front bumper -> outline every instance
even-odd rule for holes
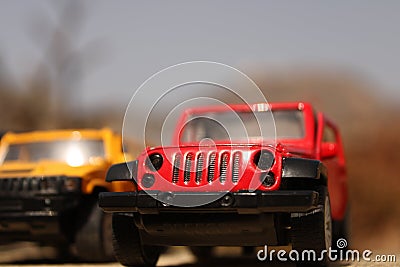
[[[38,241],[55,242],[59,240],[65,240],[73,230],[73,223],[71,224],[81,201],[81,196],[77,194],[72,195],[50,196],[49,195],[41,196],[19,197],[8,198],[0,197],[0,239],[8,242],[17,241]]]
[[[262,191],[248,192],[231,192],[224,195],[220,193],[180,192],[113,192],[104,192],[99,195],[99,205],[105,212],[116,212],[123,216],[132,216],[135,224],[139,231],[142,242],[147,245],[166,246],[176,245],[193,246],[259,246],[267,244],[276,245],[288,245],[288,228],[290,224],[290,213],[305,213],[317,209],[319,193],[311,190],[297,191],[288,191],[282,190],[269,192]],[[177,199],[182,204],[186,199],[189,203],[193,203],[193,198],[204,199],[217,199],[209,203],[193,207],[179,207],[172,205],[167,205],[162,201],[156,199],[162,199],[167,196],[171,199]]]
[[[285,212],[289,213],[296,212],[307,212],[317,208],[319,194],[315,191],[309,190],[290,191],[282,190],[269,192],[262,191],[248,192],[228,192],[221,197],[221,192],[216,193],[184,192],[161,192],[157,191],[147,192],[142,191],[136,192],[108,192],[100,193],[99,198],[99,205],[105,212],[137,212],[141,214],[156,214],[162,212],[202,212],[206,213],[213,212],[231,212],[247,214],[256,214],[272,212]],[[205,197],[211,199],[218,199],[210,203],[194,207],[179,207],[172,205],[167,205],[161,200],[167,196],[170,199],[177,199],[179,203],[185,203],[186,198],[190,204],[194,198],[204,199]]]
[[[63,196],[43,196],[12,198],[0,198],[0,221],[16,218],[45,217],[56,217],[65,211],[78,207],[80,202],[80,195],[67,195]]]

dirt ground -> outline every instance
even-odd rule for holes
[[[218,258],[208,263],[199,263],[193,255],[185,247],[175,247],[170,249],[164,254],[163,254],[158,262],[157,266],[184,267],[201,267],[205,266],[209,267],[226,266],[232,267],[247,266],[265,266],[288,267],[295,266],[295,264],[276,261],[272,262],[262,262],[258,261],[256,255],[242,256],[239,248],[218,248],[217,251]],[[13,267],[17,266],[30,267],[35,267],[42,266],[53,267],[62,265],[66,267],[115,267],[122,266],[118,263],[109,263],[95,264],[68,262],[58,262],[54,260],[55,254],[54,248],[46,247],[38,247],[31,243],[16,243],[16,244],[0,246],[0,267]],[[400,255],[396,255],[397,263],[367,262],[362,262],[348,263],[350,262],[333,263],[332,266],[345,266],[349,267],[356,266],[400,266]]]

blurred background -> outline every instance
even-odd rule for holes
[[[0,5],[0,131],[14,131],[57,128],[100,127],[109,126],[121,132],[124,112],[134,91],[150,76],[164,68],[178,63],[195,60],[210,60],[230,65],[245,73],[256,82],[270,102],[297,100],[309,101],[339,124],[343,135],[348,165],[351,208],[351,242],[353,247],[361,249],[377,249],[394,253],[400,253],[400,183],[399,179],[400,153],[400,27],[400,1],[336,1],[328,2],[306,1],[217,1],[186,2],[182,1],[155,2],[121,1],[13,1],[1,0]]]

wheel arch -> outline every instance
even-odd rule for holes
[[[287,186],[301,189],[305,188],[309,188],[311,186],[316,186],[320,185],[327,186],[328,182],[328,175],[326,166],[322,162],[318,160],[299,158],[283,158],[282,183],[284,187]]]

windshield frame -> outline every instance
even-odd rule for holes
[[[303,112],[298,110],[274,110],[272,113],[274,119],[270,120],[264,111],[257,111],[253,113],[249,111],[227,112],[209,112],[202,114],[196,114],[196,116],[189,116],[187,121],[181,131],[180,138],[180,143],[192,143],[199,142],[204,139],[210,139],[217,143],[226,142],[245,142],[253,140],[293,140],[303,139],[305,135],[304,118]],[[272,122],[273,128],[272,132],[266,129],[262,130],[260,125],[264,124],[266,126]]]
[[[267,105],[267,109],[274,111],[281,110],[295,110],[303,112],[304,132],[303,138],[289,139],[263,140],[264,143],[274,143],[272,142],[292,144],[296,146],[314,147],[315,127],[315,123],[313,113],[314,112],[310,104],[302,102],[292,102],[288,103],[277,103],[261,104],[262,105]],[[252,112],[263,111],[259,109],[260,104],[251,104],[250,105],[243,104],[239,105],[219,106],[204,107],[188,109],[181,115],[176,128],[172,142],[173,146],[196,144],[200,142],[186,143],[181,142],[184,126],[190,117],[212,112],[222,112],[228,110],[233,110],[239,112]],[[251,139],[246,143],[253,144],[259,144],[261,139]],[[228,140],[220,140],[215,143],[227,144],[231,142]]]
[[[35,160],[31,160],[21,161],[20,159],[14,160],[6,160],[8,154],[11,146],[18,145],[43,144],[47,144],[51,145],[51,143],[66,143],[57,145],[64,145],[68,146],[69,143],[74,144],[79,144],[79,142],[85,142],[90,141],[95,142],[99,142],[101,146],[101,153],[97,156],[91,156],[84,159],[84,163],[81,165],[90,165],[90,158],[93,157],[97,158],[106,159],[107,155],[106,146],[105,141],[101,138],[82,138],[78,139],[70,138],[61,138],[59,139],[37,139],[30,141],[24,140],[18,141],[20,140],[16,139],[11,142],[1,144],[0,155],[0,165],[4,164],[13,163],[26,163],[35,164],[41,161],[49,161],[63,163],[68,164],[66,160],[61,160],[62,157],[58,158],[42,158]]]

